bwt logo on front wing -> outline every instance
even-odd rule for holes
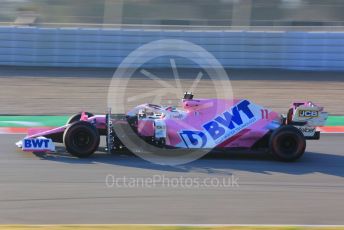
[[[245,100],[239,103],[215,118],[202,126],[204,130],[200,131],[183,130],[180,135],[185,144],[189,148],[210,148],[214,147],[225,140],[229,137],[236,134],[244,128],[256,121],[255,113],[251,110],[249,106],[251,105],[249,101]]]
[[[27,138],[23,140],[22,149],[28,151],[46,151],[50,150],[52,151],[55,149],[51,139],[41,138]]]

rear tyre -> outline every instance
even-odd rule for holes
[[[306,146],[306,142],[304,137],[301,131],[294,127],[289,125],[285,126],[282,126],[274,131],[270,137],[269,146],[269,150],[273,157],[281,161],[288,161],[286,162],[294,161],[300,158],[304,154]]]
[[[70,117],[66,123],[66,124],[70,124],[74,122],[79,121],[81,118],[82,113],[77,113],[79,114],[75,114]],[[88,117],[90,117],[95,116],[91,113],[87,112],[85,112]]]
[[[63,141],[65,145],[67,151],[72,155],[80,158],[84,158],[89,156],[93,154],[98,148],[100,140],[99,134],[96,128],[91,124],[85,121],[77,121],[69,126],[64,132],[63,137]]]

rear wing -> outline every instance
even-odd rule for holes
[[[324,126],[328,117],[328,113],[324,112],[324,108],[317,105],[312,102],[308,101],[309,102],[294,102],[292,106],[293,111],[290,118],[289,119],[293,122],[298,122],[305,123],[304,126],[315,127]]]
[[[288,112],[286,119],[286,124],[292,125],[300,130],[303,134],[306,139],[311,139],[316,140],[320,139],[320,133],[317,129],[317,127],[324,126],[328,117],[328,113],[324,112],[324,108],[317,105],[312,102],[308,101],[304,101],[302,102],[294,102]]]

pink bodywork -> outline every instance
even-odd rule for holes
[[[172,112],[170,108],[160,107],[154,107],[153,110],[163,115],[159,117],[139,119],[137,125],[137,131],[142,136],[154,136],[155,131],[154,122],[158,119],[163,121],[166,127],[166,145],[179,148],[211,148],[220,147],[225,148],[242,147],[247,148],[251,147],[259,140],[271,130],[278,128],[281,124],[281,120],[279,114],[268,109],[253,103],[247,100],[233,99],[235,100],[217,99],[182,99],[182,110],[177,109]],[[63,133],[69,125],[53,128],[55,129],[44,130],[37,128],[29,130],[28,138],[35,138],[41,136],[48,136],[54,134]],[[86,118],[84,113],[81,119],[94,124],[99,129],[106,129],[106,115],[98,115]],[[136,107],[127,113],[130,117],[140,109],[145,108],[152,108],[150,104],[145,104]],[[234,117],[229,120],[228,117]]]
[[[41,136],[47,136],[52,134],[63,133],[65,129],[69,126],[67,123],[66,125],[59,127],[51,129],[52,128],[31,128],[28,130],[28,134],[26,138],[35,138]],[[106,116],[104,115],[96,115],[91,117],[87,117],[87,115],[83,115],[80,120],[89,121],[87,122],[94,123],[98,129],[106,129]]]
[[[290,107],[290,108],[294,110],[293,111],[294,113],[297,108],[298,107],[302,105],[308,107],[317,106],[317,105],[310,101],[301,100],[295,101],[297,100],[293,101]],[[323,107],[319,107],[321,112],[322,111],[325,109]]]
[[[142,136],[148,137],[150,136],[154,136],[154,120],[148,119],[138,120],[138,125],[137,129],[139,134]]]
[[[186,148],[201,147],[199,146],[191,146],[186,143],[182,136],[183,131],[191,132],[195,132],[199,131],[204,133],[195,138],[201,139],[201,135],[207,136],[202,140],[205,142],[202,148],[210,148],[221,147],[226,148],[239,147],[243,147],[247,148],[251,147],[267,133],[271,130],[279,127],[281,123],[279,114],[270,110],[245,100],[205,99],[184,99],[182,102],[182,110],[177,110],[175,114],[169,116],[171,112],[163,108],[152,107],[155,112],[165,114],[159,118],[165,122],[167,135],[166,138],[166,144],[175,147]],[[254,117],[247,121],[243,112],[239,113],[244,123],[234,132],[228,129],[228,134],[225,133],[220,141],[216,140],[214,141],[211,135],[208,134],[204,127],[204,125],[227,112],[233,113],[232,109],[242,102],[250,103],[248,107],[252,113]],[[138,121],[138,133],[143,136],[154,136],[154,118],[150,119],[146,118]],[[149,108],[150,104],[146,104],[136,107],[128,113],[132,114],[143,108]],[[227,127],[220,125],[222,132]]]

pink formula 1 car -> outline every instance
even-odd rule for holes
[[[301,157],[305,151],[306,145],[306,139],[320,139],[320,134],[315,128],[324,125],[328,115],[322,108],[310,102],[294,102],[286,117],[247,100],[205,99],[193,99],[192,93],[185,93],[182,103],[182,109],[149,104],[138,105],[126,114],[93,115],[86,112],[72,116],[64,126],[48,130],[36,128],[29,130],[28,136],[15,144],[25,151],[54,151],[55,147],[53,142],[64,143],[67,151],[71,154],[78,157],[88,157],[98,149],[101,135],[106,136],[107,150],[115,152],[126,147],[131,150],[130,145],[142,149],[153,146],[163,153],[165,149],[200,149],[249,150],[266,150],[277,159],[284,161],[293,161]]]

